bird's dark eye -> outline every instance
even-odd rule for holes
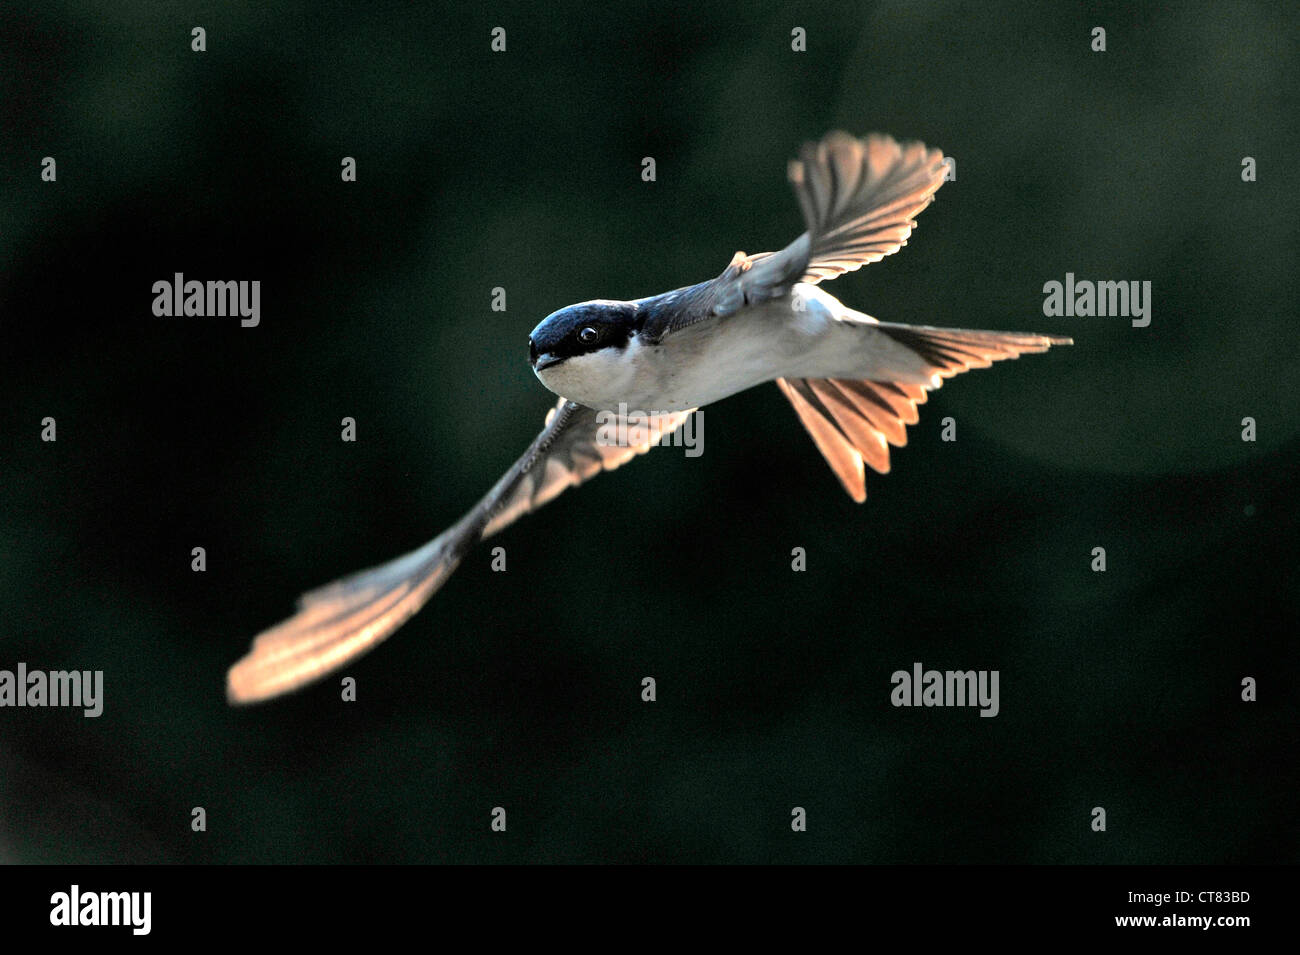
[[[591,326],[587,326],[580,329],[578,337],[583,343],[590,344],[595,342],[599,337],[599,333],[597,329]]]

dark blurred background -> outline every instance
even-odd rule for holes
[[[25,862],[740,861],[1141,863],[1295,861],[1297,538],[1300,522],[1297,290],[1297,7],[1292,4],[699,4],[134,3],[3,4],[0,58],[0,667],[103,669],[106,703],[99,720],[66,710],[0,709],[0,859]],[[236,711],[223,700],[224,669],[306,589],[413,548],[457,519],[524,449],[553,401],[526,367],[526,333],[551,310],[586,298],[643,296],[717,275],[735,252],[780,248],[803,228],[784,170],[801,143],[836,128],[921,139],[955,157],[957,170],[903,253],[827,286],[848,304],[890,321],[1071,334],[1076,346],[959,377],[931,397],[889,477],[869,476],[867,504],[852,505],[774,386],[708,408],[702,458],[663,448],[560,499],[502,535],[509,571],[495,574],[481,549],[415,619],[354,667],[359,701],[342,703],[337,677],[284,701]],[[912,665],[1001,671],[1001,715],[890,706],[890,674]],[[151,284],[173,276],[262,281],[262,321],[153,317]],[[1078,278],[1152,281],[1153,320],[1043,317],[1043,283]],[[790,831],[791,806],[807,808],[809,831]],[[507,834],[488,830],[496,805],[509,810]],[[357,443],[339,441],[342,416],[358,420]],[[640,702],[641,677],[658,680],[658,702]],[[1240,702],[1244,676],[1259,680],[1259,702]],[[492,27],[507,28],[507,53],[489,51]],[[341,157],[357,158],[358,181],[341,182]],[[656,157],[658,182],[640,180],[641,157]],[[43,156],[57,158],[57,183],[40,181]],[[57,444],[39,440],[43,417],[57,419]],[[190,571],[192,547],[207,548],[207,572]],[[508,312],[490,310],[492,287],[507,289]],[[794,26],[808,30],[807,53],[789,49]],[[1106,833],[1089,830],[1094,805],[1108,811]],[[1257,159],[1258,182],[1241,181],[1242,157]],[[206,29],[207,52],[191,52],[191,27]],[[791,572],[794,546],[807,549],[808,572]],[[1107,29],[1106,53],[1090,50],[1092,27]],[[1107,548],[1107,572],[1089,569],[1095,546]],[[206,808],[207,832],[190,831],[194,806]],[[1258,441],[1241,441],[1244,416],[1258,421]]]

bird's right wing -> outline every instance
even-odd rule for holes
[[[602,471],[615,469],[680,427],[691,411],[639,418],[600,413],[562,398],[547,416],[545,427],[524,454],[478,504],[457,523],[423,547],[384,564],[359,572],[301,596],[297,614],[256,636],[248,653],[228,672],[227,697],[233,703],[251,703],[275,697],[320,679],[372,648],[397,629],[437,591],[476,543]]]

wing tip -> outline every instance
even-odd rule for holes
[[[258,692],[257,681],[248,673],[254,656],[250,653],[227,670],[225,692],[227,703],[232,706],[242,706],[264,701],[270,694]]]

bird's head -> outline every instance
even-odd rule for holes
[[[560,379],[570,380],[584,372],[584,366],[602,364],[621,355],[639,326],[638,308],[635,304],[623,301],[595,300],[565,307],[553,313],[537,325],[529,336],[530,364],[540,380],[553,391],[559,391]]]

